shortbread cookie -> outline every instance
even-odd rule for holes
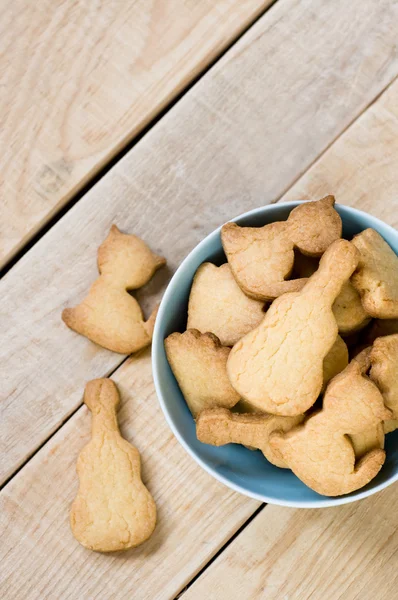
[[[326,388],[327,383],[336,375],[342,371],[348,364],[348,360],[349,356],[347,347],[344,340],[339,336],[337,336],[336,340],[329,352],[326,356],[323,363],[323,382],[322,389]],[[234,407],[234,412],[245,413],[251,413],[264,414],[262,411],[243,398],[242,397]]]
[[[398,334],[388,336],[380,337],[375,340],[371,352],[371,365],[370,376],[380,390],[383,395],[385,404],[392,412],[394,421],[398,419]],[[390,428],[392,424],[386,427]]]
[[[384,434],[392,433],[393,432],[397,429],[398,429],[398,419],[388,419],[383,422],[383,426]]]
[[[105,552],[124,550],[138,545],[147,540],[154,530],[156,522],[156,507],[153,499],[141,479],[140,468],[140,456],[138,450],[125,440],[121,435],[117,424],[116,409],[119,402],[119,395],[115,384],[109,379],[99,379],[88,382],[83,400],[92,413],[92,439],[80,453],[77,464],[77,470],[79,478],[79,491],[72,505],[70,519],[73,535],[83,546],[94,551]]]
[[[385,424],[380,422],[379,424],[366,431],[349,436],[354,450],[356,460],[358,460],[370,451],[374,449],[384,449],[384,444],[385,438],[383,425]]]
[[[271,435],[270,442],[281,454],[286,463],[305,484],[320,494],[330,496],[336,496],[353,492],[370,482],[378,473],[385,460],[385,451],[379,448],[366,453],[356,465],[353,445],[346,435],[357,435],[378,426],[382,421],[391,417],[391,412],[384,406],[383,397],[377,387],[365,374],[370,365],[370,350],[366,349],[329,383],[324,398],[322,410],[307,419],[305,423],[286,434],[276,433]]]
[[[304,420],[304,415],[293,417],[284,417],[265,414],[240,414],[234,413],[224,408],[213,408],[201,412],[197,419],[196,428],[197,438],[204,443],[219,446],[231,443],[238,443],[256,449],[260,449],[269,462],[281,468],[288,468],[277,451],[269,445],[269,437],[275,431],[282,431],[286,432],[296,426]]]
[[[352,284],[350,279],[343,284],[340,294],[337,297],[333,305],[333,312],[337,322],[339,333],[343,335],[347,335],[360,330],[366,326],[370,322],[370,317],[364,310],[359,293]],[[317,269],[319,265],[319,261],[315,258],[303,255],[303,254],[296,252],[294,270],[299,278],[310,277]]]
[[[323,384],[322,389],[324,389],[330,380],[336,375],[345,369],[348,364],[349,355],[347,346],[343,339],[338,335],[335,342],[326,356],[323,362]]]
[[[211,263],[203,263],[198,269],[194,278],[189,299],[187,329],[196,329],[203,333],[210,332],[215,334],[224,346],[231,346],[247,333],[257,327],[264,317],[264,303],[248,298],[238,286],[231,272],[230,266],[226,263],[218,267]]]
[[[235,278],[242,290],[251,297],[260,300],[271,300],[284,293],[300,290],[306,281],[299,280],[286,281],[292,272],[295,246],[305,254],[320,257],[332,242],[341,237],[342,229],[341,219],[334,207],[334,196],[327,196],[321,200],[302,204],[293,209],[286,221],[272,223],[259,228],[241,227],[234,223],[228,223],[222,227],[221,236],[223,247]]]
[[[302,414],[314,404],[321,390],[323,382],[323,361],[335,342],[338,334],[337,325],[332,310],[332,306],[341,289],[342,284],[348,279],[356,266],[358,258],[358,252],[350,242],[340,239],[331,245],[321,259],[319,269],[311,277],[301,292],[286,294],[274,301],[261,324],[237,343],[230,353],[227,364],[228,374],[233,387],[240,395],[262,411],[280,415],[291,416]]]
[[[183,333],[174,333],[168,336],[165,341],[165,346],[168,360],[189,408],[194,417],[205,408],[220,406],[229,408],[235,405],[239,400],[239,396],[232,387],[227,376],[226,365],[228,356],[231,348],[221,346],[219,339],[212,333],[202,334],[194,329],[190,329]]]
[[[357,271],[352,278],[353,284],[361,295],[362,304],[367,313],[373,317],[384,319],[398,319],[398,257],[385,240],[374,229],[367,229],[353,238],[352,242],[360,252],[360,258]]]
[[[141,309],[136,299],[131,296],[127,291],[136,289],[147,283],[158,268],[165,264],[165,259],[154,254],[142,240],[135,236],[123,234],[113,225],[108,236],[98,250],[98,265],[100,276],[93,284],[87,297],[75,308],[68,308],[63,311],[62,318],[67,326],[107,349],[123,354],[135,352],[150,344],[152,337],[157,308],[152,314],[148,321],[144,321]]]

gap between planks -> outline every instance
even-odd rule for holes
[[[388,91],[398,79],[398,75],[380,91],[380,93],[375,96],[373,100],[369,102],[349,124],[335,137],[313,161],[309,164],[308,168],[304,169],[296,178],[291,185],[290,185],[276,198],[270,203],[273,204],[280,202],[287,193],[294,188],[295,184],[299,182],[299,180],[313,168],[315,164],[319,162],[336,142],[340,138],[380,99],[382,95]]]
[[[121,142],[121,148],[116,151],[115,155],[110,157],[105,164],[101,165],[91,174],[87,174],[88,180],[80,186],[79,182],[76,187],[78,188],[65,203],[54,207],[54,215],[51,210],[49,215],[37,229],[33,229],[33,233],[27,235],[26,241],[22,241],[22,245],[11,257],[6,259],[2,266],[0,261],[0,278],[6,274],[62,217],[92,188],[156,125],[182,98],[207,72],[211,70],[214,66],[249,29],[275,4],[285,0],[269,0],[265,7],[254,13],[254,17],[242,28],[237,33],[220,51],[215,53],[214,57],[187,82],[173,97],[171,93],[171,99],[166,99],[164,106],[139,129],[137,134],[128,141]]]

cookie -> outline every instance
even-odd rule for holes
[[[323,364],[323,384],[322,389],[324,389],[330,380],[347,367],[349,355],[347,346],[343,339],[338,335],[335,342],[324,359]]]
[[[358,249],[361,255],[356,273],[352,277],[353,284],[360,294],[365,311],[373,317],[384,319],[398,319],[398,257],[384,239],[374,229],[367,229],[353,238],[352,242]]]
[[[76,307],[64,309],[62,318],[66,325],[78,333],[105,348],[123,354],[129,354],[137,351],[151,343],[157,308],[152,314],[147,322],[144,321],[141,309],[136,299],[131,296],[127,291],[136,289],[147,283],[158,268],[165,264],[165,259],[153,253],[143,241],[136,236],[123,234],[114,224],[108,236],[98,249],[98,265],[100,276],[93,284],[87,297]]]
[[[231,407],[238,402],[239,396],[232,387],[227,376],[226,365],[231,348],[221,346],[219,339],[212,333],[202,334],[194,329],[190,329],[183,333],[174,333],[168,336],[165,341],[166,352],[169,363],[190,410],[194,417],[201,411],[214,406]]]
[[[383,426],[384,434],[392,433],[393,432],[397,429],[398,429],[398,420],[396,419],[388,419],[383,422]]]
[[[241,289],[249,296],[258,300],[272,300],[284,293],[298,291],[303,287],[305,280],[287,280],[292,271],[294,260],[294,247],[307,255],[316,256],[322,255],[332,242],[341,237],[342,229],[341,219],[334,207],[334,196],[327,196],[321,200],[302,204],[292,210],[287,220],[283,222],[275,222],[258,228],[248,227],[241,227],[234,223],[228,223],[222,227],[221,234],[222,244],[233,274]]]
[[[387,336],[379,337],[375,340],[371,352],[371,365],[370,376],[380,390],[383,395],[385,404],[391,411],[393,420],[398,420],[398,334]],[[386,429],[390,432],[396,429],[395,424],[390,422],[386,425]]]
[[[337,339],[338,332],[337,325],[332,310],[332,306],[341,289],[342,284],[348,279],[357,265],[358,253],[355,247],[348,241],[341,239],[334,242],[323,255],[318,270],[313,274],[300,292],[285,294],[273,302],[260,325],[235,344],[228,358],[227,369],[231,383],[240,396],[264,412],[287,416],[301,415],[315,403],[323,384],[323,361]]]
[[[337,336],[336,340],[329,352],[326,356],[323,363],[323,383],[322,390],[326,387],[327,383],[336,375],[342,371],[348,364],[348,349],[343,339],[339,336]],[[247,413],[253,413],[262,414],[261,411],[245,399],[241,398],[238,403],[234,407],[234,412]]]
[[[226,263],[218,267],[211,263],[203,263],[198,269],[194,278],[189,299],[187,329],[196,329],[203,333],[211,332],[219,338],[222,345],[231,346],[247,333],[259,325],[264,317],[264,303],[248,298],[238,286],[231,272],[230,266]]]
[[[337,297],[333,305],[333,311],[338,327],[340,335],[349,335],[362,329],[370,322],[370,317],[363,308],[360,296],[357,290],[356,290],[349,279],[343,285],[340,293]],[[303,254],[296,252],[294,270],[298,277],[309,277],[317,270],[319,263],[317,259],[303,255]]]
[[[351,442],[353,447],[356,459],[358,460],[370,451],[379,448],[384,449],[384,444],[385,438],[383,425],[385,423],[379,423],[379,424],[366,431],[349,436]]]
[[[141,480],[139,451],[121,436],[117,423],[116,408],[119,402],[119,394],[116,386],[111,379],[99,379],[88,382],[85,390],[84,401],[92,413],[92,439],[80,453],[77,464],[77,471],[79,479],[79,491],[71,507],[70,520],[73,536],[86,548],[100,552],[107,552],[123,550],[136,546],[147,540],[154,530],[156,522],[156,508],[154,500]]]
[[[275,431],[288,431],[303,421],[304,415],[293,417],[283,417],[266,414],[242,414],[234,413],[224,408],[215,408],[205,410],[198,416],[196,424],[196,433],[199,440],[204,443],[219,446],[231,443],[238,443],[254,449],[260,449],[269,462],[281,468],[288,468],[277,451],[269,445],[270,435]]]
[[[391,413],[384,405],[383,397],[377,387],[365,374],[370,366],[370,350],[366,349],[347,366],[345,370],[334,378],[329,384],[325,393],[322,410],[307,419],[303,425],[293,429],[288,434],[276,433],[271,435],[270,442],[281,454],[286,463],[305,484],[320,494],[330,496],[338,496],[352,492],[364,486],[376,476],[385,460],[385,451],[379,448],[368,451],[356,464],[353,446],[347,436],[360,434],[378,426],[385,419],[391,418]]]

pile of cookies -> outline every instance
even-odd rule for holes
[[[318,201],[301,204],[293,210],[287,220],[254,228],[228,223],[221,230],[222,243],[228,262],[219,266],[204,262],[195,274],[189,299],[187,329],[184,333],[173,333],[164,341],[168,360],[196,424],[197,437],[202,442],[218,446],[232,442],[261,450],[267,460],[280,468],[289,468],[307,485],[320,494],[331,496],[346,494],[363,487],[376,476],[385,461],[384,436],[398,427],[398,257],[376,231],[367,229],[349,241],[342,239],[342,224],[331,195]]]

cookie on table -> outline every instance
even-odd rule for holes
[[[338,333],[337,325],[332,310],[332,306],[343,284],[351,275],[357,265],[358,253],[355,247],[348,241],[341,239],[334,242],[325,252],[320,262],[319,269],[313,274],[300,292],[286,294],[273,302],[260,325],[235,344],[228,358],[227,367],[229,377],[233,387],[241,396],[261,411],[286,416],[295,416],[303,413],[313,405],[320,393],[323,383],[323,362],[336,340]]]
[[[366,375],[370,365],[370,349],[367,349],[350,362],[346,369],[331,381],[326,390],[321,411],[309,417],[303,425],[293,429],[288,434],[274,433],[270,438],[270,442],[281,454],[286,463],[301,480],[312,489],[322,495],[335,496],[346,494],[361,488],[372,480],[377,474],[385,461],[385,451],[379,447],[368,452],[356,463],[353,445],[347,436],[360,434],[378,426],[386,419],[391,418],[391,411],[385,407],[382,395],[377,387]]]
[[[78,333],[105,348],[121,354],[130,354],[143,348],[151,343],[157,308],[145,323],[139,303],[127,292],[141,287],[149,281],[157,269],[166,263],[165,259],[153,253],[143,241],[135,236],[121,233],[117,227],[113,225],[108,236],[98,249],[98,265],[100,276],[91,287],[87,297],[77,307],[64,309],[62,318],[66,325]]]
[[[357,271],[352,278],[353,285],[359,292],[364,308],[369,315],[375,318],[388,319],[398,319],[398,257],[384,239],[373,229],[368,228],[353,238],[352,243],[358,248],[360,255]]]
[[[79,490],[71,508],[70,521],[73,534],[78,541],[88,549],[100,552],[110,552],[124,550],[139,545],[149,538],[156,526],[156,507],[153,498],[141,480],[140,456],[138,450],[121,436],[117,422],[116,409],[120,399],[116,385],[109,379],[99,379],[88,382],[83,399],[92,414],[92,438],[79,455],[77,466],[79,481]]]
[[[173,333],[166,338],[165,343],[167,358],[192,415],[196,417],[199,412],[207,408],[217,406],[230,408],[238,402],[239,396],[232,387],[227,376],[226,365],[231,348],[221,346],[219,339],[212,333],[203,334],[194,329],[190,329],[183,333]]]
[[[302,204],[292,210],[287,221],[271,223],[258,228],[238,226],[234,223],[228,223],[222,227],[221,236],[223,247],[234,276],[241,289],[250,297],[263,301],[275,299],[284,293],[298,291],[303,287],[305,280],[301,279],[287,280],[292,271],[294,262],[294,248],[298,248],[304,254],[312,256],[321,256],[333,241],[341,237],[342,229],[341,219],[334,207],[334,196],[327,196],[321,200]]]
[[[216,335],[223,346],[231,346],[247,333],[257,327],[264,317],[264,303],[253,299],[246,296],[237,284],[232,274],[230,266],[226,263],[218,267],[211,263],[207,262],[201,265],[196,272],[189,297],[187,329],[196,329],[202,333],[211,332]]]

